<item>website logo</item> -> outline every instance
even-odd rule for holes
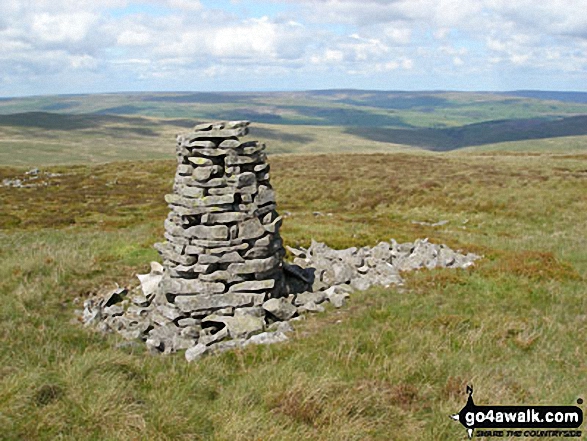
[[[583,412],[578,406],[479,406],[474,403],[472,386],[467,386],[466,390],[468,397],[466,404],[459,413],[449,416],[454,420],[460,422],[466,429],[470,440],[474,433],[481,436],[491,437],[581,437],[581,430],[571,430],[580,428],[583,421]],[[576,402],[582,404],[582,398]]]

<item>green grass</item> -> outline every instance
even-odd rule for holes
[[[174,161],[135,161],[101,165],[46,168],[64,174],[38,190],[0,187],[0,339],[0,439],[13,440],[301,440],[465,440],[464,429],[447,417],[465,405],[464,385],[473,383],[477,404],[571,404],[587,395],[587,363],[584,356],[587,301],[585,285],[587,274],[587,156],[583,154],[453,153],[449,155],[412,153],[274,155],[270,159],[280,212],[290,211],[282,232],[286,245],[308,245],[311,237],[337,247],[374,244],[392,237],[402,241],[425,237],[486,256],[473,269],[421,271],[406,276],[406,286],[400,289],[375,288],[352,296],[347,307],[313,316],[298,324],[290,343],[231,352],[188,365],[181,354],[167,357],[149,356],[141,346],[117,348],[118,336],[101,336],[72,321],[74,311],[88,295],[120,285],[136,284],[134,274],[148,271],[148,262],[157,258],[151,244],[161,240],[166,210],[163,195],[171,189]],[[24,168],[0,168],[0,178],[23,176]],[[437,228],[413,224],[412,220],[433,222],[443,219],[450,223]],[[299,130],[296,135],[331,137]],[[314,217],[315,210],[332,216]]]

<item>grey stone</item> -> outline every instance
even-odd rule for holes
[[[288,246],[285,247],[293,256],[298,257],[305,258],[307,252],[304,248],[298,249]]]
[[[220,138],[230,138],[244,136],[248,134],[248,127],[239,127],[232,129],[219,129],[213,128],[209,130],[201,131],[197,131],[184,136],[191,140],[197,139]]]
[[[255,302],[255,298],[253,294],[230,293],[223,294],[203,295],[183,295],[177,296],[174,300],[175,304],[183,311],[185,312],[213,310],[230,306],[234,307],[253,306]]]
[[[209,282],[213,282],[236,283],[244,281],[244,279],[241,275],[233,274],[225,270],[219,270],[208,274],[203,274],[198,277],[201,281]]]
[[[200,325],[196,324],[197,325],[192,325],[183,327],[180,332],[181,336],[189,338],[195,340],[199,339],[200,333],[202,329]],[[190,320],[194,320],[196,319],[192,319]],[[188,319],[183,319],[186,320]]]
[[[203,265],[217,264],[220,260],[220,257],[215,255],[207,254],[195,253],[198,254],[198,264]]]
[[[342,294],[338,294],[334,293],[328,297],[329,302],[336,308],[340,308],[344,306],[347,296],[348,295]]]
[[[194,179],[186,181],[186,185],[203,188],[210,189],[214,188],[227,187],[227,180],[223,176],[218,178],[213,178],[207,181],[201,182],[203,181],[198,181]]]
[[[388,261],[391,259],[391,248],[389,243],[387,242],[381,242],[371,249],[371,254],[372,256],[377,259]]]
[[[157,243],[154,247],[161,255],[164,260],[175,262],[176,264],[187,265],[191,265],[197,262],[197,258],[190,255],[184,255],[176,253],[172,246],[168,243]]]
[[[167,279],[163,279],[160,286],[162,291],[169,294],[181,295],[184,294],[212,294],[223,293],[225,290],[225,285],[222,283],[203,282],[196,279],[173,279],[169,278]]]
[[[282,218],[283,217],[279,216],[270,223],[265,225],[264,224],[264,229],[268,232],[273,234],[277,232],[280,227],[282,223]]]
[[[202,223],[207,224],[215,225],[216,224],[221,224],[237,222],[241,222],[245,220],[247,215],[245,213],[237,212],[226,212],[222,213],[207,213],[202,215]]]
[[[355,289],[360,291],[364,291],[370,288],[373,284],[371,279],[367,277],[363,276],[364,277],[359,277],[352,279],[350,283],[351,287]]]
[[[251,274],[265,272],[270,270],[278,266],[280,262],[280,260],[277,256],[273,256],[265,259],[255,259],[249,260],[243,263],[234,263],[229,265],[228,271],[237,274]]]
[[[181,164],[183,165],[178,165],[177,169],[177,173],[180,175],[185,176],[191,175],[194,170],[193,166],[189,165],[187,165]]]
[[[268,312],[280,320],[288,320],[294,316],[297,311],[296,307],[283,298],[273,298],[263,303],[263,308]]]
[[[183,315],[183,314],[175,305],[171,304],[167,303],[169,304],[161,305],[157,306],[157,312],[158,312],[165,317],[170,320],[173,321],[177,319]]]
[[[234,185],[238,188],[251,186],[256,184],[256,175],[251,172],[245,172],[236,175],[229,180],[229,182],[234,182]]]
[[[305,292],[297,295],[294,300],[294,305],[299,306],[303,305],[307,303],[312,302],[316,304],[319,304],[323,302],[327,299],[327,294],[323,291],[319,291],[317,292]]]
[[[244,240],[257,239],[265,234],[265,229],[261,223],[258,218],[253,218],[242,222],[239,226],[238,233],[238,237]]]
[[[297,308],[297,311],[300,313],[308,312],[312,313],[323,312],[325,310],[323,306],[319,305],[312,301],[310,301]]]
[[[148,335],[147,344],[165,353],[171,353],[177,350],[174,343],[174,339],[180,332],[174,323],[169,323],[165,325],[153,328]],[[149,344],[149,340],[151,340],[151,344]]]
[[[269,164],[265,163],[261,164],[259,164],[254,166],[254,172],[261,172],[269,169]]]
[[[235,309],[234,314],[235,318],[236,316],[247,315],[251,315],[257,317],[265,317],[265,311],[262,307],[256,306],[252,307],[243,307]]]
[[[233,285],[229,288],[229,292],[239,292],[262,291],[269,290],[275,286],[275,280],[271,279],[267,279],[269,280],[264,280],[246,281]]]
[[[214,173],[218,173],[218,171],[215,166],[201,166],[196,168],[195,168],[192,175],[196,180],[201,181],[205,181],[209,180]]]
[[[186,318],[179,319],[177,323],[179,327],[190,327],[194,326],[199,325],[200,321],[190,317]]]
[[[190,348],[187,349],[185,353],[185,357],[188,362],[191,362],[196,361],[200,359],[205,355],[208,350],[208,348],[205,344],[199,343],[194,346]]]
[[[267,327],[267,331],[272,332],[279,332],[284,333],[293,332],[294,328],[293,327],[289,321],[278,321],[273,323]]]
[[[216,256],[220,256],[230,252],[237,251],[243,251],[248,249],[249,245],[246,243],[240,243],[240,241],[229,241],[224,245],[220,245],[216,242],[210,243],[205,243],[206,249],[200,246],[196,245],[190,245],[186,246],[185,250],[186,254],[200,254],[204,252],[204,251],[208,254]]]
[[[207,248],[207,252],[210,254],[218,254],[212,249],[231,247],[242,244],[242,239],[224,240],[217,240],[195,239],[191,239],[191,244],[201,247]]]
[[[199,198],[186,198],[176,194],[167,194],[165,197],[165,201],[169,204],[178,205],[187,208],[196,208],[209,207],[217,205],[226,205],[234,203],[234,196],[230,194],[215,196],[206,196]]]
[[[185,230],[185,235],[194,238],[206,240],[226,240],[228,237],[228,227],[224,225],[216,225],[212,226],[200,225],[190,227]]]
[[[216,144],[212,141],[208,140],[200,140],[196,137],[192,136],[194,134],[184,135],[184,141],[182,144],[185,146],[187,142],[187,146],[192,148],[199,149],[212,149],[216,148]]]
[[[172,339],[171,338],[171,343],[174,352],[180,350],[187,349],[193,347],[196,343],[197,340],[194,338],[188,337],[181,335],[174,335]]]
[[[259,144],[255,142],[255,145],[248,145],[243,148],[243,153],[246,155],[251,155],[264,151],[266,148],[265,144]],[[251,144],[253,143],[248,143]]]
[[[221,148],[228,149],[234,149],[238,148],[242,145],[241,144],[238,140],[234,139],[227,139],[223,141],[219,144],[220,149]]]
[[[225,157],[225,163],[227,166],[242,165],[257,162],[257,159],[254,158],[250,156],[231,155]]]
[[[224,149],[214,148],[197,148],[192,150],[192,155],[196,156],[213,157],[219,157],[227,155],[229,153],[228,151]],[[191,144],[190,147],[192,146]]]
[[[352,267],[344,262],[340,262],[332,265],[333,275],[333,284],[341,284],[349,282],[355,274]]]
[[[137,294],[133,296],[132,296],[130,300],[134,305],[143,306],[148,306],[149,302],[149,298],[143,294]],[[155,289],[157,288],[156,286]]]
[[[288,339],[287,335],[282,332],[264,332],[253,336],[246,341],[246,345],[253,344],[258,345],[262,345],[273,344],[287,341]]]
[[[169,273],[171,277],[188,277],[192,275],[195,275],[203,273],[207,273],[210,269],[211,265],[194,264],[192,265],[179,265],[169,268]]]
[[[213,354],[222,353],[231,350],[239,349],[245,347],[245,339],[232,339],[234,340],[223,341],[212,345],[208,348]]]
[[[243,257],[237,252],[235,251],[224,254],[221,258],[220,257],[219,263],[235,263],[244,262],[244,261]]]
[[[261,317],[257,317],[252,315],[226,316],[213,315],[206,317],[203,321],[203,323],[207,323],[211,322],[218,323],[223,323],[228,331],[230,337],[235,339],[240,338],[247,338],[254,334],[264,330],[264,319]]]
[[[180,186],[176,191],[177,191],[177,193],[184,197],[191,198],[200,198],[204,196],[204,190],[203,188],[184,186]]]
[[[197,166],[212,166],[213,164],[212,160],[206,158],[198,157],[188,157],[187,160]]]
[[[223,340],[229,337],[229,331],[224,324],[223,327],[216,331],[212,328],[205,328],[201,330],[199,338],[199,343],[209,346],[213,344]]]
[[[104,316],[118,316],[123,314],[124,312],[124,308],[118,304],[115,304],[104,308],[102,312]]]
[[[266,186],[263,185],[258,187],[258,193],[255,199],[256,204],[259,206],[265,205],[266,204],[275,202],[275,195],[274,191]]]

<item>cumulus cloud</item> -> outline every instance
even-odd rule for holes
[[[552,79],[552,72],[569,72],[586,77],[587,63],[587,0],[552,0],[545,2],[530,0],[310,0],[231,2],[213,7],[198,0],[31,0],[3,0],[0,5],[0,95],[12,92],[4,86],[18,84],[20,78],[48,73],[83,79],[84,72],[102,78],[107,86],[110,78],[124,79],[130,84],[135,80],[157,87],[173,88],[180,81],[232,80],[235,85],[243,78],[258,77],[258,84],[267,84],[267,77],[277,80],[296,75],[310,89],[315,78],[321,85],[325,71],[376,78],[408,72],[419,76],[476,71],[475,79],[480,79],[479,70],[497,74],[533,69]]]

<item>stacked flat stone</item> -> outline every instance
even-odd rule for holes
[[[266,161],[265,145],[254,141],[242,142],[238,139],[248,133],[248,120],[197,125],[192,132],[177,135],[177,156],[178,164],[172,193],[165,196],[171,210],[165,222],[165,242],[154,245],[162,257],[165,270],[158,290],[187,317],[201,319],[222,309],[260,306],[269,298],[278,297],[284,292],[282,260],[285,253],[279,231],[282,220],[276,210],[275,194],[269,182],[269,166]]]

